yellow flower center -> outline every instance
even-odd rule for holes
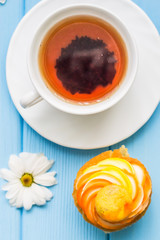
[[[33,178],[32,174],[26,173],[24,173],[21,178],[20,181],[21,179],[21,183],[22,183],[24,187],[30,187],[32,184],[34,179]]]

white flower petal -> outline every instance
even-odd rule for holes
[[[29,187],[27,188],[25,188],[23,194],[23,205],[26,210],[30,210],[33,204],[32,195],[32,193]]]
[[[46,187],[42,187],[43,191],[45,195],[45,199],[48,201],[50,201],[53,196],[52,192],[47,188]]]
[[[44,198],[40,198],[38,195],[34,194],[34,204],[35,204],[39,206],[45,205],[46,204],[46,200]]]
[[[46,200],[41,198],[41,200],[35,193],[34,198],[34,204],[40,206],[42,206],[46,204]]]
[[[52,166],[54,162],[53,160],[48,160],[48,158],[42,153],[35,153],[37,154],[24,152],[19,154],[19,157],[23,159],[25,163],[25,172],[30,173],[32,173],[34,177],[35,176],[39,174],[42,174],[49,170]]]
[[[26,173],[30,173],[34,175],[36,175],[40,173],[43,173],[49,169],[50,169],[53,164],[54,161],[49,161],[46,156],[45,157],[43,153],[34,154],[28,153],[20,153],[19,156],[23,159],[25,166],[25,171]]]
[[[8,191],[10,187],[10,183],[7,183],[3,185],[2,188],[3,191]]]
[[[4,179],[4,180],[11,181],[17,179],[17,176],[11,171],[7,169],[2,168],[4,169],[0,169],[0,177]]]
[[[35,204],[39,205],[43,205],[53,197],[52,192],[46,188],[42,186],[40,186],[36,184],[32,184],[33,188],[32,186],[32,191],[34,191],[36,197],[35,200]]]
[[[16,197],[18,193],[22,187],[23,186],[19,184],[21,183],[18,184],[18,183],[14,185],[8,190],[7,194],[6,192],[6,197],[7,199],[16,198]]]
[[[34,204],[41,205],[45,204],[46,200],[45,202],[44,196],[41,194],[41,190],[40,192],[38,188],[38,192],[37,194],[37,189],[35,185],[37,184],[32,184],[31,188],[30,186],[29,188],[30,194],[29,192],[31,199],[32,197],[32,203]],[[24,188],[25,190],[25,187]]]
[[[9,190],[13,187],[16,186],[16,184],[20,182],[19,179],[15,179],[15,180],[10,181],[12,182],[8,182],[2,186],[2,190],[4,191],[8,191]],[[17,187],[18,187],[19,186],[17,186]]]
[[[36,204],[35,203],[35,199],[36,201],[37,195],[35,193],[33,189],[33,183],[30,188],[29,186],[30,194],[31,199],[32,197],[32,205]]]
[[[18,157],[15,155],[11,155],[9,161],[9,167],[12,171],[13,172],[14,172],[16,176],[20,178],[23,174],[24,172],[24,164],[23,160]]]
[[[24,187],[22,187],[18,193],[15,200],[15,205],[18,209],[19,208],[23,207],[23,199]]]
[[[6,197],[8,200],[9,198],[9,202],[11,206],[14,206],[18,208],[23,207],[23,188],[25,188],[21,185],[19,185],[19,188],[16,188],[15,193],[14,195],[13,190],[13,188],[9,188],[11,189],[7,192]]]
[[[38,184],[46,186],[51,186],[57,184],[57,181],[54,176],[55,176],[56,172],[49,172],[47,173],[35,176],[34,178],[34,182],[36,182]]]
[[[41,155],[42,154],[28,154],[27,152],[25,157],[23,157],[23,159],[25,167],[25,173],[32,173],[35,163],[37,160]],[[28,156],[28,158],[27,159],[27,154]]]
[[[15,207],[16,205],[16,200],[17,199],[13,198],[9,200],[10,205]]]
[[[27,160],[34,155],[33,153],[23,152],[22,151],[19,155],[20,158],[24,160]]]
[[[54,162],[53,160],[49,160],[44,156],[40,157],[42,158],[37,159],[37,160],[34,165],[33,172],[32,171],[33,175],[34,176],[38,176],[36,175],[42,174],[49,170],[52,166]]]

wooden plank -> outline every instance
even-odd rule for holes
[[[22,120],[15,108],[13,104],[9,95],[7,86],[6,82],[5,71],[5,67],[6,57],[9,41],[13,32],[21,18],[23,14],[23,7],[22,0],[18,0],[14,1],[9,1],[4,5],[0,5],[0,35],[1,33],[0,42],[0,168],[8,167],[8,161],[9,155],[14,153],[17,154],[21,151],[21,124]],[[5,193],[1,191],[0,192],[0,238],[6,240],[18,240],[20,237],[20,227],[21,211],[14,208],[11,208],[8,202],[5,198]],[[0,180],[0,186],[4,185],[4,180]]]
[[[55,164],[52,168],[57,171],[58,185],[51,188],[54,194],[54,199],[45,206],[43,207],[35,207],[29,212],[23,211],[22,236],[23,240],[30,239],[48,240],[55,239],[77,239],[75,240],[84,239],[90,240],[91,239],[105,239],[104,233],[85,222],[74,206],[72,195],[73,182],[79,168],[88,160],[92,157],[105,150],[104,149],[85,151],[75,150],[62,147],[50,142],[41,137],[24,122],[23,131],[23,151],[36,152],[43,152],[51,159],[55,159]],[[146,126],[135,135],[124,142],[129,148],[131,154],[138,156],[142,152],[137,142],[137,141],[141,143],[141,145],[145,147],[143,143],[143,139],[146,139],[146,144],[148,147],[149,143],[147,137],[143,137],[147,130],[146,131]],[[129,232],[127,238],[123,232],[112,234],[112,239],[123,239],[130,239],[131,232],[127,230]],[[25,8],[26,12],[35,4],[37,3],[37,0],[31,0],[26,2]],[[142,156],[144,159],[147,153],[146,149]],[[138,239],[135,229],[135,234],[133,239]],[[154,133],[152,131],[149,135],[153,137]],[[142,239],[142,232],[139,239]],[[153,118],[157,119],[157,116]]]
[[[132,226],[122,231],[116,233],[112,233],[111,236],[112,240],[139,240],[146,239],[144,240],[156,239],[160,239],[160,234],[159,227],[160,223],[159,216],[159,205],[160,193],[159,188],[160,182],[159,177],[159,154],[160,132],[160,104],[151,118],[146,125],[130,138],[112,147],[114,148],[118,147],[122,144],[125,144],[128,149],[131,156],[136,157],[144,163],[148,170],[151,176],[153,185],[153,190],[152,201],[150,206],[147,212],[143,218],[138,222]],[[155,0],[149,1],[151,0],[140,1],[142,0],[134,0],[134,2],[140,6],[148,15],[151,19],[159,31],[160,31],[159,11],[160,7],[160,1]]]
[[[130,155],[139,159],[145,165],[149,172],[152,179],[153,188],[152,201],[150,206],[144,217],[139,221],[132,226],[126,229],[116,233],[112,233],[111,238],[114,240],[129,240],[127,239],[134,240],[139,240],[146,239],[144,240],[156,239],[160,239],[160,233],[159,229],[160,223],[159,213],[160,209],[159,205],[160,193],[159,188],[160,184],[159,171],[159,154],[160,132],[160,104],[152,117],[147,124],[132,137],[125,141],[112,147],[117,149],[121,144],[125,144],[129,151]]]
[[[44,240],[63,239],[78,240],[82,239],[95,240],[99,239],[100,240],[105,239],[105,234],[101,231],[92,226],[84,221],[82,217],[75,207],[73,202],[72,195],[73,185],[74,179],[79,168],[88,160],[92,157],[100,153],[103,150],[86,151],[76,150],[63,147],[57,145],[46,140],[40,136],[25,123],[24,122],[23,133],[23,151],[36,152],[42,152],[47,155],[48,159],[55,159],[55,164],[52,169],[56,170],[57,174],[58,185],[51,188],[54,194],[54,199],[45,206],[43,207],[35,207],[29,212],[23,211],[23,221],[22,236],[23,240],[34,239]],[[31,0],[26,2],[25,8],[26,12],[35,4],[37,3],[37,0]]]
[[[45,206],[40,208],[41,207],[35,207],[29,212],[23,211],[23,239],[26,240],[29,238],[31,240],[36,238],[40,240],[47,239],[47,240],[58,239],[66,239],[75,240],[86,239],[90,240],[105,239],[104,233],[84,221],[82,217],[75,207],[73,202],[72,195],[73,185],[74,179],[79,168],[88,160],[92,157],[100,153],[102,150],[87,151],[77,150],[62,147],[50,142],[46,140],[41,137],[25,124],[24,125],[24,131],[23,135],[24,151],[37,152],[43,152],[47,155],[49,159],[55,159],[55,164],[52,168],[57,171],[58,185],[51,188],[54,194],[54,199]]]

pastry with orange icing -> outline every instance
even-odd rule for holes
[[[152,185],[150,177],[146,169],[142,163],[136,159],[129,157],[127,150],[123,145],[120,149],[104,152],[88,161],[78,172],[74,184],[73,196],[75,204],[85,220],[97,227],[107,232],[116,231],[128,226],[140,219],[145,213],[151,201]]]

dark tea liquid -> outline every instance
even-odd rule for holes
[[[125,75],[127,67],[127,51],[123,40],[117,31],[109,24],[99,18],[88,16],[75,16],[63,20],[53,27],[47,34],[41,44],[39,52],[39,65],[41,73],[48,88],[54,93],[64,100],[82,104],[92,104],[100,101],[110,96],[117,88]]]

